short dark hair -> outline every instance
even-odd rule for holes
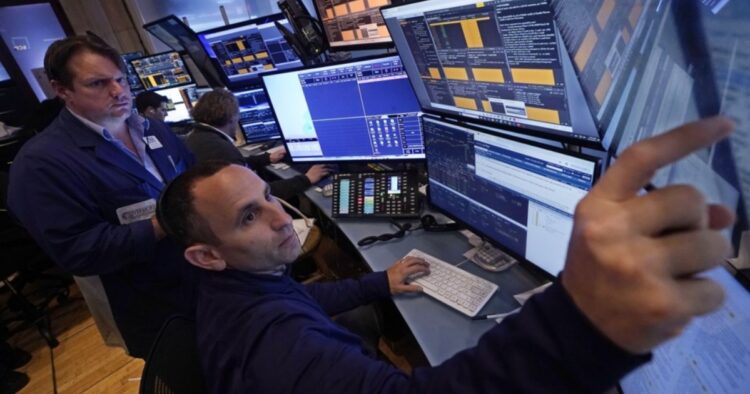
[[[239,106],[237,98],[229,91],[221,88],[217,88],[202,95],[192,110],[193,119],[197,122],[208,124],[215,127],[222,127],[228,124],[231,120],[233,116],[239,112]]]
[[[83,35],[69,37],[56,41],[50,45],[46,52],[44,60],[44,68],[49,80],[54,80],[67,87],[72,89],[73,76],[68,64],[71,58],[79,53],[86,51],[92,52],[108,59],[119,68],[124,73],[126,73],[125,65],[118,51],[97,38]]]
[[[221,242],[204,219],[195,212],[193,190],[196,183],[215,174],[233,163],[227,161],[213,160],[200,163],[173,179],[163,190],[158,201],[156,216],[159,223],[167,235],[176,239],[186,247],[198,243],[207,243],[220,246]]]
[[[166,103],[169,101],[167,97],[163,96],[152,91],[145,91],[138,94],[135,99],[135,104],[137,109],[139,113],[143,113],[148,107],[159,108],[162,102]]]

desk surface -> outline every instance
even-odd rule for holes
[[[431,365],[436,365],[444,361],[463,349],[476,345],[480,336],[496,324],[494,320],[475,321],[434,299],[426,295],[394,296],[394,302],[407,323]],[[387,269],[397,260],[416,248],[450,263],[456,264],[464,260],[463,253],[471,248],[465,237],[457,232],[427,232],[417,230],[402,238],[357,248],[363,258],[373,271],[381,271]],[[520,265],[499,273],[488,272],[467,261],[460,267],[499,285],[499,289],[479,314],[500,313],[511,311],[519,306],[512,295],[534,288],[541,284],[540,280]],[[365,219],[332,219],[354,246],[360,238],[396,231],[387,219],[374,218]],[[331,199],[311,188],[304,194],[330,218],[331,214]],[[292,169],[278,170],[268,166],[268,171],[282,178],[288,178],[299,174]]]

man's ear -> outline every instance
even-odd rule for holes
[[[57,96],[64,100],[66,100],[69,89],[61,84],[59,81],[55,80],[51,80],[50,83]]]
[[[217,250],[209,245],[200,243],[198,244],[192,245],[186,248],[184,252],[184,256],[188,262],[196,266],[207,270],[218,271],[224,270],[227,266],[225,261]]]

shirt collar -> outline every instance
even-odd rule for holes
[[[196,122],[196,124],[215,132],[219,134],[233,144],[235,143],[235,140],[230,136],[226,134],[221,130],[211,125],[204,123],[200,122]]]

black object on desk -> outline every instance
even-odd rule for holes
[[[365,172],[363,173],[343,173],[335,174],[333,180],[333,192],[332,213],[334,217],[417,217],[419,213],[418,192],[418,183],[416,174],[412,172]]]

